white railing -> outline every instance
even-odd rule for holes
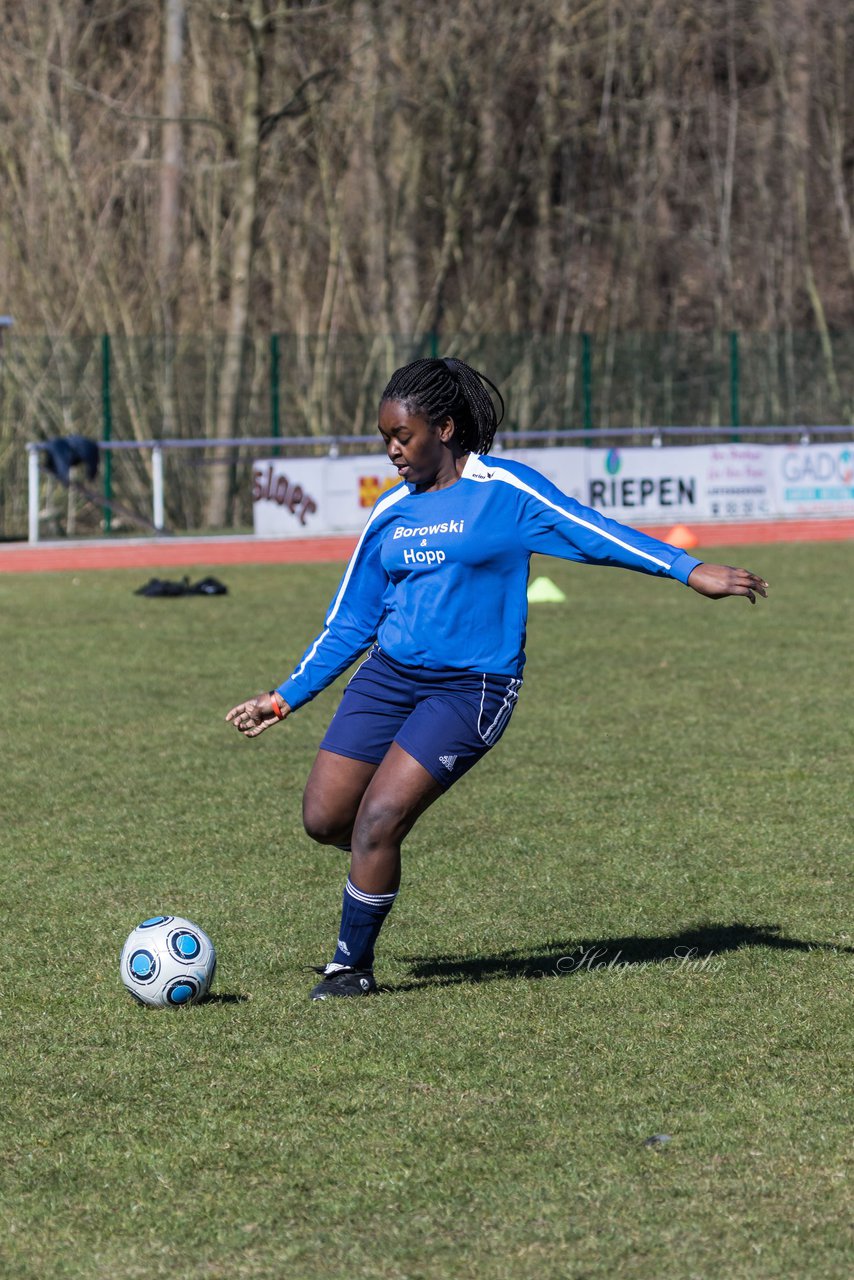
[[[363,446],[381,445],[372,437],[243,437],[220,440],[199,439],[183,440],[173,439],[138,441],[96,441],[101,451],[149,450],[151,454],[152,506],[152,524],[155,532],[165,532],[164,452],[170,450],[216,449],[220,447],[280,450],[284,447],[322,447],[329,457],[336,457],[341,443],[359,442]],[[37,543],[40,538],[40,523],[41,455],[50,447],[44,442],[30,442],[25,445],[28,453],[28,542]],[[103,504],[109,506],[108,497]]]

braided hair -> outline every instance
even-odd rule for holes
[[[455,440],[465,452],[489,453],[497,428],[504,415],[504,401],[497,387],[484,375],[460,360],[448,358],[423,358],[415,361],[397,370],[392,376],[381,398],[381,402],[396,401],[403,403],[410,414],[422,416],[434,429],[451,417],[455,425]],[[496,412],[495,405],[484,383],[488,385],[496,395],[501,407],[500,417]]]

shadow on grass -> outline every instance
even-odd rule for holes
[[[431,986],[443,986],[511,978],[537,979],[566,976],[605,969],[625,969],[659,966],[690,973],[713,970],[715,958],[750,946],[792,951],[828,950],[854,955],[854,948],[786,937],[778,925],[720,924],[711,923],[689,928],[671,935],[646,937],[635,935],[589,939],[552,940],[534,952],[510,949],[491,955],[407,956],[413,981],[387,985],[386,990],[401,992]]]
[[[246,1003],[250,998],[247,994],[233,993],[208,993],[200,1003],[207,1004],[223,1004],[228,1005]]]

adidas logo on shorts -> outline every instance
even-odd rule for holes
[[[452,771],[458,758],[457,755],[443,755],[439,757],[439,761],[448,771]]]

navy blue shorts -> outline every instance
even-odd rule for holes
[[[446,789],[465,774],[501,737],[517,700],[521,679],[449,669],[433,670],[403,667],[375,646],[347,684],[340,704],[320,745],[321,749],[366,762],[380,764],[393,741],[413,757]]]

